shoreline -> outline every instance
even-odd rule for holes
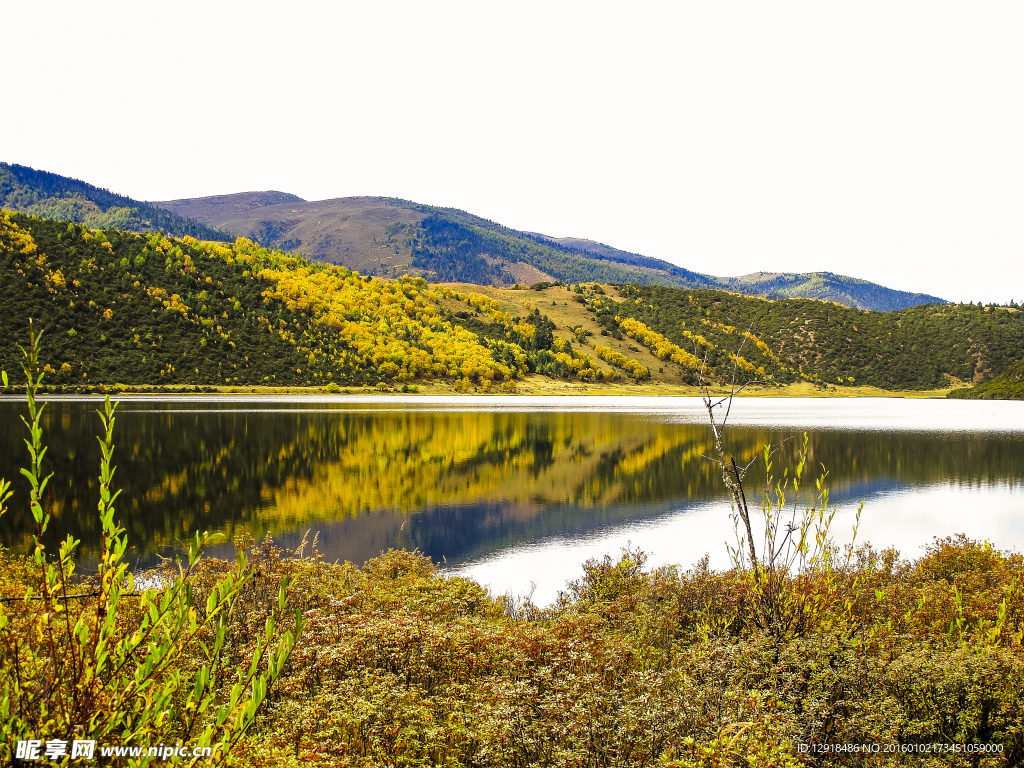
[[[606,384],[573,383],[549,379],[539,376],[531,376],[517,382],[515,391],[484,391],[479,387],[460,392],[453,384],[443,383],[417,384],[405,393],[398,387],[382,390],[369,386],[340,387],[338,391],[327,391],[326,386],[302,387],[183,385],[102,386],[106,391],[40,393],[40,399],[101,399],[107,394],[118,398],[127,396],[151,399],[165,399],[240,396],[291,396],[305,398],[326,398],[333,402],[364,401],[368,398],[392,400],[416,399],[426,397],[456,397],[462,399],[494,400],[521,397],[632,397],[667,398],[700,397],[700,390],[695,386],[655,383],[633,384],[618,383]],[[823,388],[806,382],[773,387],[751,386],[738,393],[736,397],[840,399],[863,398],[944,399],[955,387],[930,390],[888,390],[867,386],[832,386]],[[708,389],[713,396],[721,397],[729,395],[728,387],[714,386]],[[24,394],[0,394],[0,401],[25,401]]]

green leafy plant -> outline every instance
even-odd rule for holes
[[[186,560],[140,589],[124,560],[128,537],[115,520],[115,505],[120,492],[113,490],[113,435],[116,409],[107,396],[101,416],[102,426],[98,513],[102,527],[101,553],[94,580],[76,578],[75,550],[80,542],[69,535],[61,544],[55,558],[48,556],[44,542],[52,521],[44,506],[45,490],[52,476],[43,474],[42,412],[37,393],[44,376],[38,369],[40,333],[31,327],[24,371],[27,378],[29,466],[21,471],[30,485],[29,504],[36,525],[31,556],[22,564],[29,587],[20,595],[4,596],[0,610],[0,760],[11,761],[18,739],[88,739],[126,745],[164,744],[185,741],[194,746],[211,746],[215,762],[224,760],[249,727],[281,673],[304,623],[296,611],[293,629],[281,632],[277,624],[288,608],[284,581],[249,661],[238,669],[233,684],[224,682],[229,673],[221,661],[237,601],[255,577],[243,551],[206,592],[206,601],[197,600],[195,585],[203,550],[216,536],[195,534]],[[0,481],[0,515],[11,495],[9,482]],[[156,758],[144,755],[127,763],[145,766]],[[174,758],[173,762],[191,765],[208,758]],[[190,679],[183,671],[195,667]]]
[[[745,586],[745,610],[742,615],[708,617],[710,624],[726,626],[738,621],[747,623],[778,641],[800,637],[818,628],[823,622],[836,620],[836,606],[842,602],[845,616],[850,617],[858,581],[841,578],[836,566],[848,567],[853,553],[863,505],[858,509],[853,527],[853,541],[846,549],[845,563],[837,563],[838,548],[830,536],[836,508],[830,504],[827,482],[828,473],[823,465],[808,500],[801,510],[801,489],[808,462],[808,437],[805,433],[794,472],[785,467],[781,479],[773,476],[772,444],[766,444],[761,452],[766,479],[761,496],[763,531],[760,547],[756,543],[751,511],[744,485],[745,475],[756,459],[741,466],[725,448],[724,435],[734,398],[747,384],[737,387],[738,362],[750,330],[733,358],[732,384],[729,394],[716,400],[705,385],[703,365],[700,371],[699,383],[704,404],[710,420],[716,454],[713,458],[732,497],[732,513],[737,544],[729,547],[730,557]],[[719,407],[725,407],[721,419],[715,415]],[[856,623],[850,620],[848,634],[852,634]]]
[[[857,588],[857,579],[850,583],[838,576],[837,565],[848,567],[854,550],[852,544],[847,546],[842,562],[837,561],[838,548],[830,536],[836,510],[829,502],[828,473],[823,466],[807,501],[800,503],[801,483],[808,464],[808,438],[805,433],[797,464],[793,472],[786,468],[781,478],[774,478],[771,445],[765,445],[762,454],[767,480],[761,495],[761,507],[764,529],[760,550],[752,545],[745,547],[746,539],[740,529],[753,536],[741,475],[731,460],[727,466],[737,490],[732,511],[737,544],[728,549],[736,571],[743,574],[749,590],[751,609],[749,618],[758,629],[777,637],[800,637],[815,629],[826,616],[833,617],[836,604],[846,598],[848,609],[853,605],[848,593]],[[858,508],[853,528],[853,538],[855,543],[863,504]]]

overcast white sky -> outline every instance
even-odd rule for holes
[[[0,159],[72,176],[137,198],[155,200],[265,189],[288,191],[311,200],[354,195],[384,195],[461,208],[519,229],[590,238],[720,276],[758,271],[832,271],[959,301],[1022,301],[1024,292],[1024,2],[848,2],[556,3],[548,2],[98,3],[0,3],[6,95],[0,126]]]

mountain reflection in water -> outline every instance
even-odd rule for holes
[[[389,407],[341,402],[330,407],[206,401],[159,402],[140,400],[121,404],[115,431],[115,483],[123,489],[117,514],[135,548],[133,558],[144,564],[177,548],[197,529],[260,537],[267,532],[289,544],[307,529],[320,532],[320,548],[327,556],[360,562],[389,548],[417,548],[437,560],[455,564],[549,536],[578,537],[615,524],[643,520],[723,498],[721,479],[703,455],[711,454],[710,429],[689,410],[684,418],[674,409],[584,409],[449,410],[398,403]],[[842,503],[888,491],[948,483],[1017,484],[1024,475],[1023,431],[831,429],[825,423],[809,425],[812,462],[828,467],[833,499]],[[95,402],[58,401],[48,403],[43,420],[47,471],[55,472],[47,496],[57,532],[82,538],[83,556],[88,561],[99,535],[96,517],[99,420]],[[16,474],[25,457],[20,419],[23,403],[0,401],[0,476],[12,479],[17,492],[0,524],[0,542],[24,551],[34,528],[25,504],[25,481]],[[729,450],[746,462],[764,446],[803,432],[766,421],[767,426],[737,426],[729,431]],[[777,469],[790,465],[802,439],[791,439],[774,462]],[[739,409],[761,408],[753,399],[736,402]],[[754,488],[764,479],[754,472],[749,483]]]

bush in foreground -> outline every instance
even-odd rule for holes
[[[235,752],[238,765],[566,765],[785,766],[802,764],[799,743],[906,744],[1001,744],[1001,755],[912,755],[832,755],[829,764],[1019,765],[1024,755],[1024,654],[1020,644],[1024,602],[1015,587],[1024,578],[1024,561],[982,543],[957,538],[937,541],[914,563],[863,546],[841,577],[849,588],[853,607],[838,609],[798,636],[773,637],[747,621],[750,604],[744,573],[715,573],[706,567],[645,569],[640,551],[589,563],[550,610],[492,595],[470,579],[446,577],[418,553],[390,552],[359,567],[286,554],[267,541],[249,549],[246,561],[254,579],[236,601],[223,668],[249,660],[283,583],[306,626],[267,700]],[[206,559],[193,584],[199,605],[230,564]],[[8,558],[4,566],[4,594],[23,588],[31,570]],[[183,675],[202,663],[197,643],[176,662]],[[231,681],[223,680],[216,693],[225,698]]]
[[[279,583],[289,582],[289,598],[303,609],[307,626],[279,682],[238,753],[245,765],[572,765],[781,766],[802,764],[798,744],[1001,744],[1003,752],[993,756],[936,754],[924,761],[933,765],[1018,765],[1024,757],[1024,654],[1020,645],[1024,601],[1013,585],[1022,583],[1024,561],[981,543],[957,537],[936,542],[914,563],[863,546],[840,576],[850,598],[803,633],[778,637],[759,630],[751,620],[747,579],[741,571],[711,572],[704,562],[688,572],[672,567],[647,570],[640,551],[589,563],[550,610],[492,595],[470,579],[446,577],[418,553],[390,552],[360,567],[285,556],[266,541],[249,555],[261,575],[257,592],[246,596],[238,621],[245,627],[260,625]],[[839,764],[922,764],[919,754],[839,755],[826,761]]]

